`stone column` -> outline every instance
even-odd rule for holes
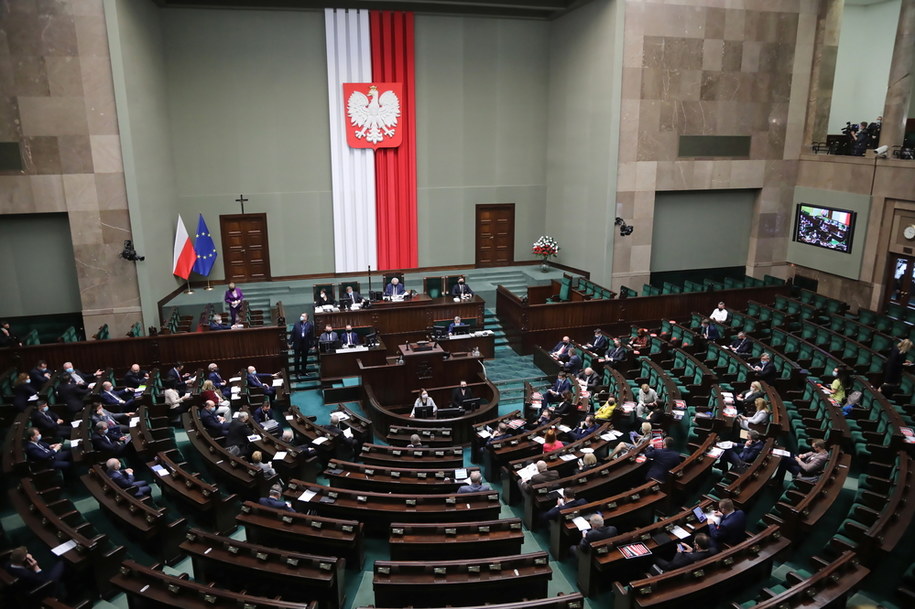
[[[898,24],[883,114],[880,145],[896,146],[902,144],[912,89],[912,72],[915,67],[915,2],[903,0]]]

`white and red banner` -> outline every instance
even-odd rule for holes
[[[381,270],[417,267],[418,262],[416,195],[415,120],[413,113],[415,104],[413,41],[413,14],[404,12],[325,9],[328,72],[328,86],[336,268],[338,272],[364,271],[367,266]]]
[[[192,243],[187,232],[184,222],[179,213],[177,222],[176,235],[173,250],[173,274],[183,279],[187,280],[196,261],[196,254]]]

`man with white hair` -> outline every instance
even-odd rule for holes
[[[609,525],[605,525],[603,517],[599,514],[595,513],[590,516],[588,520],[591,529],[582,531],[582,538],[577,546],[573,546],[572,550],[573,554],[583,551],[587,551],[591,543],[616,536],[618,532],[617,528]]]
[[[457,493],[472,493],[492,490],[487,483],[482,483],[482,475],[479,470],[471,472],[469,479],[470,479],[470,484],[466,484],[459,487]]]
[[[543,483],[555,481],[559,478],[559,472],[556,470],[552,470],[548,469],[548,464],[543,459],[536,462],[538,473],[532,476],[528,482],[522,482],[519,486],[522,490],[529,491],[532,486]]]
[[[248,424],[249,414],[244,411],[240,411],[230,423],[226,435],[225,446],[228,451],[235,456],[247,456],[250,448],[250,443],[248,437],[251,433],[251,429]]]
[[[111,458],[106,461],[107,473],[110,478],[122,489],[129,489],[133,487],[132,493],[135,497],[142,498],[151,494],[151,487],[147,481],[135,479],[133,468],[126,468],[122,470],[120,461],[116,458]]]
[[[248,366],[247,371],[247,384],[249,388],[253,387],[263,392],[263,394],[267,396],[271,403],[274,401],[276,394],[276,388],[272,386],[272,379],[278,375],[262,374],[258,374],[256,370],[255,366]],[[270,384],[265,383],[264,380],[270,381]]]

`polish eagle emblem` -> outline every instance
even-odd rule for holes
[[[359,84],[349,83],[344,85],[344,96],[348,121],[347,130],[347,141],[352,148],[367,148],[398,147],[403,139],[397,124],[401,113],[401,83],[373,83]]]

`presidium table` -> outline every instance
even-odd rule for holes
[[[361,359],[364,365],[375,365],[385,363],[387,356],[400,356],[399,346],[428,339],[431,327],[459,316],[476,327],[482,328],[484,313],[484,300],[478,296],[456,302],[450,297],[432,298],[424,294],[419,294],[408,300],[372,302],[370,307],[357,309],[315,313],[315,325],[318,332],[328,324],[338,331],[349,325],[355,328],[373,328],[380,336],[379,346],[368,349],[363,348],[358,351],[342,350],[321,355],[321,378],[329,378],[360,374],[357,360]],[[482,359],[494,358],[494,338],[492,332],[479,331],[442,340],[438,343],[450,352],[471,353],[477,348]]]

